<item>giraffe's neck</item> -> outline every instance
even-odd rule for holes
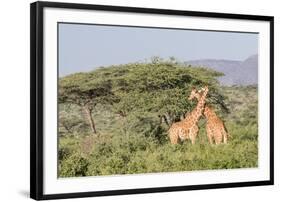
[[[201,97],[198,100],[198,102],[196,108],[191,112],[192,116],[192,118],[196,121],[194,122],[198,122],[200,117],[201,117],[202,114],[204,109],[206,97],[208,92],[208,90],[205,90]]]
[[[211,119],[217,117],[217,116],[213,109],[210,108],[206,106],[205,109],[206,110],[204,114],[206,118],[207,119]]]

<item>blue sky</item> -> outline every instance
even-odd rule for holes
[[[116,64],[122,64],[139,61],[143,61],[157,55],[162,58],[174,57],[181,61],[195,60],[200,59],[216,59],[239,60],[243,60],[252,55],[258,53],[258,34],[247,33],[220,32],[185,30],[146,28],[111,26],[73,24],[67,24],[59,23],[59,76],[63,76],[77,72],[90,71],[100,66],[106,66]]]

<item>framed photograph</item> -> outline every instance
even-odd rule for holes
[[[274,174],[273,151],[273,54],[273,16],[265,16],[174,10],[49,2],[36,2],[31,4],[31,144],[30,197],[37,200],[127,194],[179,191],[265,185],[273,185]]]

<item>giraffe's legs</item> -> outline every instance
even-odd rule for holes
[[[178,134],[178,130],[177,130],[174,128],[170,128],[169,132],[169,136],[171,144],[178,144],[179,139]]]
[[[170,136],[170,140],[171,144],[178,144],[178,136],[175,134],[171,135]]]
[[[215,137],[215,144],[217,145],[221,143],[220,138],[219,137]]]
[[[170,140],[172,145],[173,143],[174,145],[179,143],[178,142],[176,139],[172,139]]]
[[[212,135],[208,134],[208,136],[207,134],[209,142],[212,146],[213,142]]]
[[[226,144],[227,144],[227,141],[228,135],[227,133],[224,128],[222,134],[223,132],[223,143]]]
[[[209,142],[212,146],[213,143],[213,139],[212,138],[213,136],[211,128],[207,125],[206,127],[206,131]]]
[[[190,135],[191,143],[194,144],[195,144],[195,141],[199,131],[199,129],[197,125],[194,125],[192,129],[191,131],[190,129]]]
[[[195,143],[195,139],[196,140],[195,136],[192,136],[191,138],[191,142],[194,146]]]
[[[221,144],[222,142],[223,135],[220,130],[215,130],[217,131],[213,131],[215,132],[215,137],[214,135],[215,139],[216,144]]]

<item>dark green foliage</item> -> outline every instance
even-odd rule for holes
[[[111,89],[112,87],[111,80],[103,77],[97,73],[78,73],[63,78],[59,80],[59,101],[62,103],[68,103],[77,104],[82,106],[88,104],[94,105],[94,106],[98,103],[105,103],[114,101],[114,97],[112,94]]]
[[[59,172],[61,177],[82,176],[86,176],[87,170],[88,170],[88,166],[89,164],[87,159],[83,157],[82,156],[81,154],[77,153],[75,153],[64,160],[63,163],[60,164],[59,168]]]
[[[159,58],[153,58],[151,63],[136,63],[99,69],[92,72],[74,74],[60,79],[60,126],[59,131],[61,135],[59,141],[59,173],[60,177],[103,175],[128,174],[154,172],[169,172],[214,169],[223,169],[256,167],[258,162],[257,91],[256,86],[241,87],[237,86],[231,87],[223,87],[219,85],[216,78],[223,74],[204,68],[187,67],[175,60],[165,61]],[[200,131],[194,146],[188,140],[178,145],[171,145],[168,138],[167,130],[172,123],[183,118],[185,114],[194,108],[196,101],[191,102],[186,99],[194,85],[198,88],[208,84],[210,91],[206,102],[214,108],[219,116],[223,119],[231,137],[227,145],[209,145],[204,127],[206,121],[202,118],[199,123]],[[97,136],[88,136],[92,133],[84,117],[83,108],[85,104],[92,109],[90,113],[94,118],[97,131]]]

